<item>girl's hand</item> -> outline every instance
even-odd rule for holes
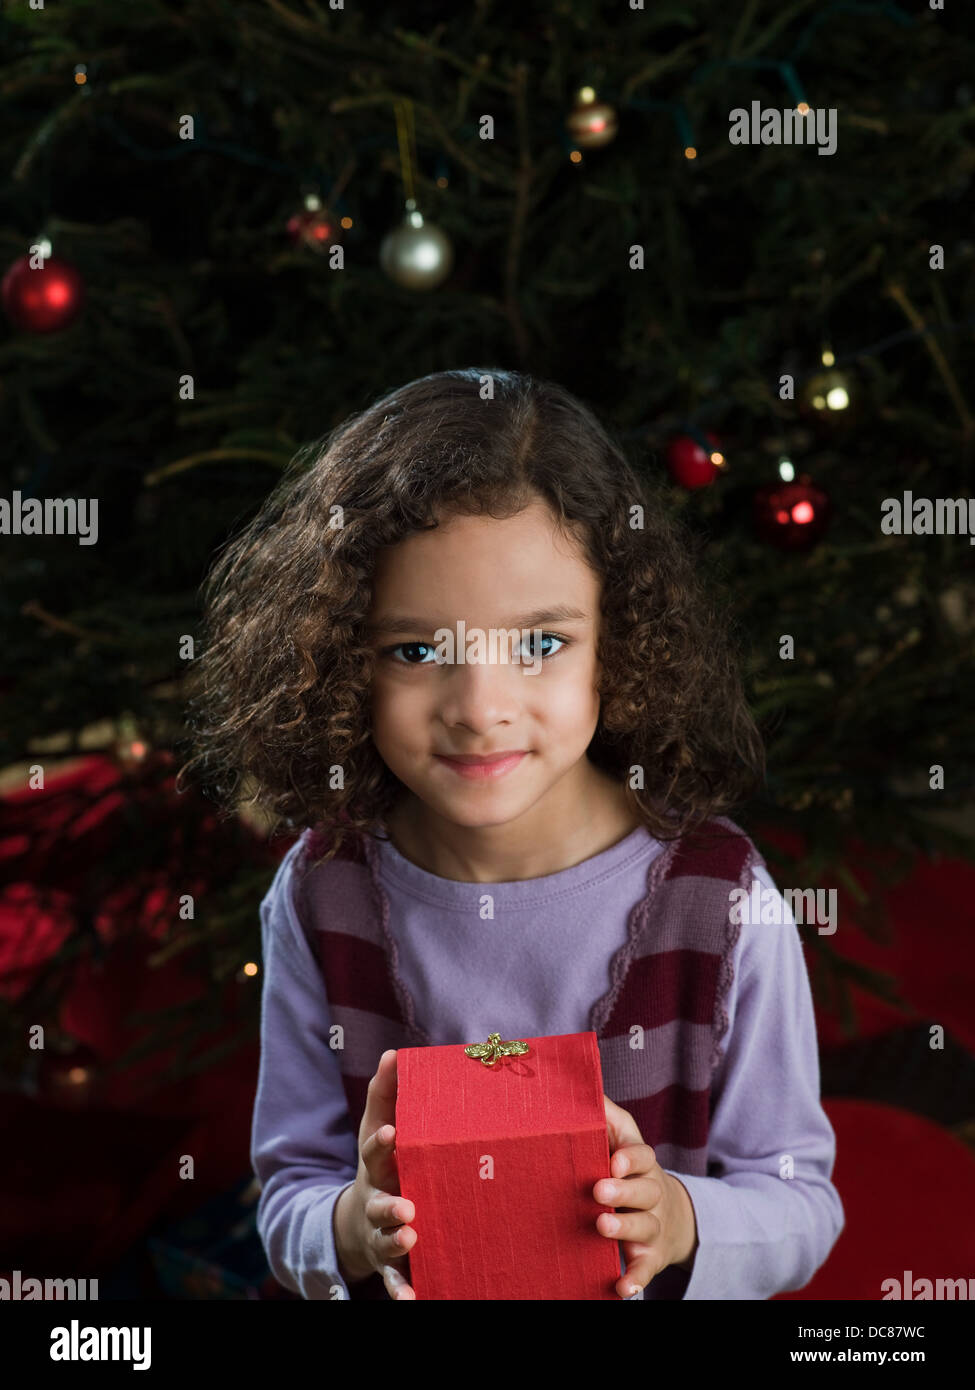
[[[395,1105],[397,1085],[396,1050],[385,1051],[369,1084],[359,1135],[359,1159],[356,1179],[342,1191],[334,1209],[333,1227],[340,1270],[347,1283],[358,1283],[375,1271],[381,1272],[386,1292],[395,1300],[415,1300],[415,1292],[408,1281],[408,1253],[415,1243],[418,1235],[409,1222],[415,1219],[415,1204],[400,1195],[395,1149]]]
[[[609,1137],[611,1178],[598,1180],[592,1191],[596,1202],[617,1208],[617,1215],[600,1214],[596,1223],[599,1234],[622,1242],[626,1268],[615,1288],[623,1299],[643,1290],[655,1275],[673,1263],[690,1270],[697,1245],[696,1218],[690,1196],[682,1183],[659,1167],[653,1149],[645,1144],[633,1116],[603,1095]]]

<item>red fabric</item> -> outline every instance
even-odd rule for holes
[[[410,1280],[418,1300],[617,1300],[615,1285],[621,1274],[618,1243],[598,1233],[595,1224],[599,1212],[612,1210],[592,1198],[594,1183],[610,1176],[608,1138],[596,1033],[523,1038],[531,1050],[524,1056],[504,1057],[490,1067],[466,1056],[463,1045],[400,1049],[397,1054],[397,1160],[401,1193],[415,1203],[417,1241],[409,1257]],[[493,1159],[493,1178],[483,1175]]]
[[[858,1038],[877,1036],[919,1018],[937,1022],[975,1054],[975,1013],[971,1005],[973,962],[975,955],[975,865],[953,860],[930,861],[918,856],[909,879],[881,893],[890,922],[889,941],[875,941],[851,925],[844,931],[842,909],[839,928],[831,941],[842,956],[891,975],[913,1014],[907,1014],[854,984],[852,992],[858,1019]],[[816,1013],[820,1046],[828,1047],[850,1041],[840,1030],[838,1019],[821,1008]]]
[[[142,765],[128,769],[98,754],[49,777],[43,789],[23,789],[0,796],[0,995],[13,1004],[50,968],[54,957],[83,920],[90,943],[83,956],[89,957],[96,942],[103,953],[133,935],[151,946],[166,942],[178,918],[184,894],[202,902],[208,892],[233,877],[244,853],[249,864],[277,865],[282,854],[281,845],[233,823],[221,823],[200,796],[176,792],[173,756],[166,749],[148,756]],[[135,872],[129,872],[133,835],[142,841],[134,852]],[[173,981],[185,968],[181,961],[171,975]]]
[[[165,1081],[178,1044],[163,1045],[117,1072],[113,1066],[125,1051],[145,1038],[159,1010],[202,999],[206,951],[199,945],[161,963],[155,955],[177,916],[180,893],[199,894],[237,873],[242,843],[249,863],[277,863],[281,846],[218,824],[198,798],[172,790],[173,759],[164,753],[133,770],[96,755],[48,779],[46,787],[0,797],[0,996],[14,1006],[47,970],[68,936],[78,936],[80,950],[65,967],[65,986],[58,1010],[24,1022],[56,1023],[78,1045],[63,1054],[51,1039],[43,1053],[23,1053],[37,1063],[37,1095],[0,1094],[0,1132],[11,1137],[0,1158],[0,1259],[36,1273],[79,1270],[98,1276],[138,1240],[155,1220],[184,1215],[238,1181],[249,1169],[249,1138],[258,1062],[257,1042],[240,1044],[232,1054],[175,1083]],[[259,978],[227,982],[216,1018],[208,1022],[191,1055],[234,1042],[244,1020],[253,1016],[246,995],[261,988]],[[105,866],[131,845],[134,833],[147,841],[137,846],[138,873],[108,875]],[[193,1182],[179,1180],[180,1156],[191,1153],[197,1170]],[[89,1070],[86,1085],[67,1085],[64,1078],[81,1065]]]
[[[33,1276],[96,1277],[121,1257],[176,1195],[186,1203],[189,1187],[195,1202],[201,1201],[198,1184],[177,1181],[181,1155],[191,1152],[203,1168],[196,1130],[183,1118],[96,1111],[68,1112],[50,1109],[20,1095],[0,1095],[0,1129],[8,1137],[0,1186],[1,1274],[19,1268]],[[204,1182],[212,1181],[210,1172],[204,1172]]]
[[[224,1192],[249,1171],[250,1126],[258,1058],[256,1048],[244,1048],[232,1058],[180,1084],[158,1091],[130,1112],[86,1107],[69,1111],[14,1094],[0,1094],[0,1132],[9,1137],[0,1166],[0,1263],[35,1273],[51,1271],[100,1276],[157,1222],[187,1216],[210,1198]],[[195,1161],[194,1181],[180,1180],[181,1158],[189,1153]]]
[[[776,1295],[776,1300],[881,1300],[893,1294],[904,1299],[905,1272],[911,1272],[911,1284],[920,1279],[969,1279],[975,1269],[975,1156],[963,1142],[934,1122],[906,1110],[874,1102],[824,1098],[823,1105],[837,1136],[837,1155],[833,1178],[844,1207],[847,1222],[826,1262],[804,1288]],[[899,1293],[884,1282],[898,1280]]]
[[[54,974],[53,959],[71,936],[77,939],[78,953],[64,969],[57,1007],[36,1021],[54,1025],[93,1054],[91,1102],[98,1107],[142,1111],[150,1094],[154,1112],[193,1115],[196,1093],[219,1096],[204,1077],[185,1080],[157,1094],[179,1052],[179,1042],[164,1043],[116,1072],[111,1065],[161,1027],[160,1011],[184,1009],[189,1025],[193,1000],[209,1003],[204,978],[211,968],[208,945],[201,939],[167,959],[159,959],[179,919],[183,894],[201,903],[239,871],[240,862],[277,864],[282,850],[254,833],[220,822],[199,796],[175,792],[173,755],[163,749],[132,768],[95,755],[48,778],[44,789],[23,789],[0,798],[0,996],[15,1005],[45,972]],[[227,981],[211,1027],[202,1029],[197,1051],[232,1043],[261,977]],[[140,836],[135,873],[124,872],[133,835]],[[44,1063],[60,1068],[61,1060],[53,1056]],[[42,1067],[40,1099],[47,1098]]]
[[[837,887],[838,924],[835,934],[823,938],[824,944],[845,959],[887,975],[907,1008],[884,1001],[857,983],[850,988],[857,1022],[855,1038],[875,1037],[920,1019],[936,1021],[975,1054],[975,1014],[971,1007],[971,984],[975,935],[975,865],[959,859],[912,857],[908,875],[885,887],[883,874],[903,871],[903,855],[898,849],[884,850],[852,838],[842,861],[863,889],[866,904],[877,907],[885,919],[883,926],[869,927],[869,914],[837,879],[822,885]],[[842,1031],[838,1016],[816,992],[816,1022],[820,1047],[840,1046],[852,1039]],[[802,854],[803,838],[777,826],[761,826],[762,838],[790,854]],[[781,890],[794,884],[771,861],[768,866]],[[805,958],[811,970],[815,961],[815,948],[805,945]]]

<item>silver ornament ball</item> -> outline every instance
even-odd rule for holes
[[[447,236],[434,224],[425,222],[421,214],[415,210],[408,211],[402,224],[384,237],[380,250],[380,263],[383,270],[394,282],[405,288],[415,290],[428,290],[438,287],[449,275],[453,266],[453,247]]]

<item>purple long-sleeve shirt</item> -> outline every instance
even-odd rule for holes
[[[721,1163],[720,1178],[678,1174],[694,1206],[699,1242],[684,1299],[765,1299],[779,1291],[803,1287],[825,1260],[845,1222],[839,1195],[831,1181],[836,1138],[819,1100],[819,1065],[811,994],[797,926],[766,870],[758,866],[757,881],[776,894],[783,921],[778,925],[743,922],[734,955],[723,1056],[713,1078],[708,1160]],[[625,939],[630,908],[645,892],[648,863],[664,848],[641,827],[604,852],[555,874],[529,880],[473,885],[442,878],[417,867],[388,843],[380,843],[381,879],[390,904],[390,929],[398,945],[400,973],[412,995],[418,1021],[435,1044],[455,1044],[499,1030],[502,1036],[539,1035],[587,1032],[591,1004],[608,989],[610,960]],[[329,1044],[329,1009],[320,971],[295,912],[291,886],[298,843],[286,853],[261,907],[264,965],[261,1062],[253,1119],[251,1159],[262,1186],[257,1225],[277,1281],[307,1299],[349,1297],[339,1270],[333,1235],[334,1203],[357,1174],[357,1149],[337,1060]],[[472,887],[493,896],[494,913],[489,932],[471,906]],[[312,911],[328,911],[319,897]]]

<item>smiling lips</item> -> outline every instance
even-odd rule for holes
[[[519,764],[527,754],[527,750],[512,750],[486,756],[468,755],[452,756],[436,754],[437,759],[460,775],[468,778],[481,779],[501,776]]]

